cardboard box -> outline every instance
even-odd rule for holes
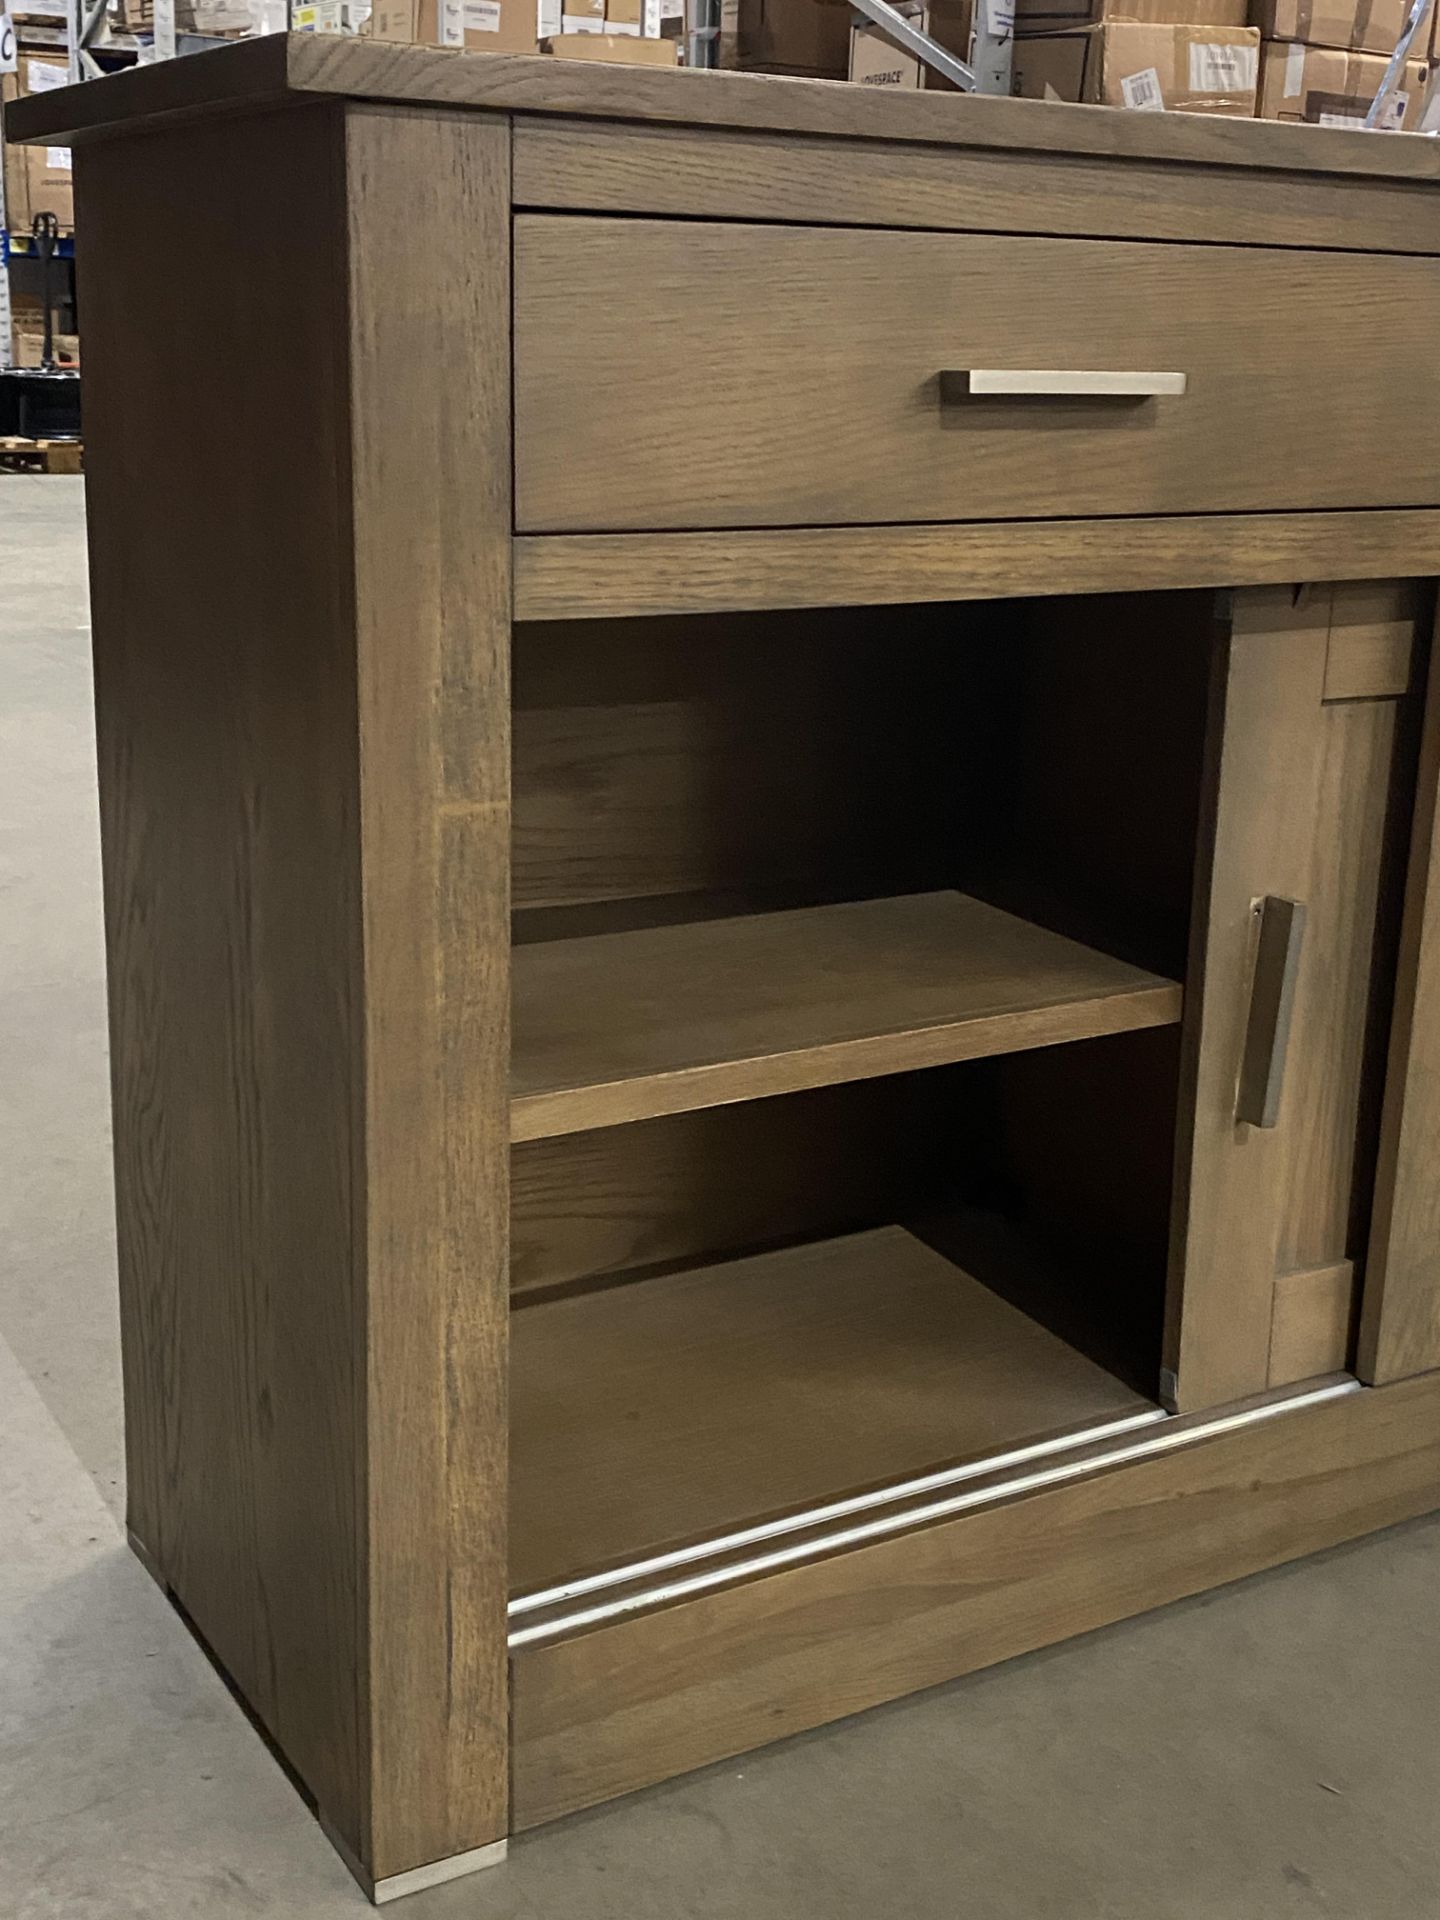
[[[371,10],[367,0],[292,0],[289,12],[289,31],[329,34],[358,34],[367,31]],[[273,30],[257,17],[256,31],[261,32]],[[262,8],[257,4],[257,16]],[[280,18],[285,18],[281,9]]]
[[[11,365],[17,368],[39,368],[43,362],[43,331],[24,329],[17,326],[12,334]],[[57,333],[52,338],[54,361],[57,366],[74,367],[79,365],[79,341],[77,335]]]
[[[776,72],[844,79],[848,70],[851,13],[844,0],[721,0],[718,64],[723,68]]]
[[[1165,110],[1251,117],[1256,107],[1260,36],[1253,28],[1113,22],[1084,31],[1016,42],[1014,50],[1014,90],[1023,97],[1102,103],[1135,110]]]
[[[1013,0],[1016,37],[1070,31],[1117,22],[1159,25],[1196,25],[1243,27],[1249,23],[1250,0]]]
[[[560,31],[561,19],[558,0],[524,0],[377,0],[369,24],[370,37],[382,40],[477,51],[516,53],[536,53],[543,36]]]
[[[6,227],[17,233],[30,233],[35,215],[42,212],[54,213],[63,230],[74,229],[73,174],[69,147],[9,146],[4,147],[3,176]],[[16,72],[0,78],[0,102],[68,85],[68,69],[63,59],[20,54]]]
[[[605,31],[648,38],[660,38],[662,23],[659,0],[605,0],[604,13]]]
[[[1408,17],[1410,0],[1256,0],[1254,20],[1265,41],[1302,42],[1311,45],[1392,55]],[[1418,60],[1428,59],[1434,18],[1422,24],[1410,51]]]
[[[926,70],[918,58],[895,44],[873,26],[858,19],[852,22],[848,63],[848,78],[852,83],[919,90],[925,85]],[[929,31],[928,11],[924,7],[897,0],[897,8],[911,23]]]
[[[548,51],[557,57],[617,63],[674,67],[678,62],[678,51],[675,40],[601,32],[595,33],[563,34],[551,37],[546,43]]]
[[[559,33],[563,35],[591,33],[600,35],[606,31],[605,14],[605,0],[562,0],[562,12]]]
[[[940,74],[886,37],[878,28],[858,18],[852,22],[848,76],[853,83],[918,89],[955,90]],[[968,61],[973,17],[970,0],[935,0],[928,6],[917,0],[902,0],[899,10],[943,47]]]
[[[1362,126],[1389,64],[1384,56],[1288,43],[1266,43],[1262,49],[1258,116],[1269,119],[1336,126]],[[1386,105],[1385,131],[1414,131],[1419,125],[1424,105],[1425,67],[1420,61],[1406,61],[1402,83]]]

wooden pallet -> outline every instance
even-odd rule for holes
[[[83,444],[78,441],[63,441],[0,436],[0,469],[21,468],[56,474],[79,474],[83,468]]]

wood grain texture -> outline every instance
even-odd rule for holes
[[[1280,1272],[1328,1266],[1360,1251],[1375,1147],[1368,1092],[1383,1066],[1384,1018],[1389,986],[1382,972],[1390,952],[1388,884],[1396,878],[1393,846],[1406,792],[1400,765],[1400,719],[1395,700],[1376,699],[1325,706],[1321,718],[1320,766],[1305,899],[1308,912],[1280,1122],[1286,1136],[1279,1170],[1281,1219],[1276,1258]]]
[[[1324,694],[1327,701],[1397,697],[1409,690],[1422,622],[1427,624],[1434,591],[1428,581],[1404,580],[1335,582],[1331,590],[1330,630]]]
[[[512,1150],[512,1293],[518,1296],[592,1277],[709,1256],[898,1219],[920,1202],[944,1146],[930,1126],[926,1090],[911,1076],[898,1076],[520,1144]]]
[[[229,44],[200,73],[180,61],[149,62],[125,71],[123,87],[111,90],[108,85],[100,98],[86,98],[85,83],[26,98],[27,102],[49,98],[59,110],[52,114],[21,112],[21,101],[7,107],[4,135],[7,142],[49,141],[48,124],[69,123],[74,143],[81,144],[122,131],[176,127],[221,113],[284,104],[288,87],[288,54],[283,39],[275,34]]]
[[[338,116],[315,114],[151,133],[77,161],[79,215],[94,238],[81,269],[86,307],[86,437],[130,1526],[149,1559],[333,1822],[358,1841],[368,1806],[364,1686],[365,1301],[362,1047],[363,959],[353,611],[348,588],[348,399],[344,358],[343,154]],[[217,248],[213,181],[247,180]]]
[[[1440,807],[1440,673],[1436,669],[1432,643],[1398,963],[1357,1361],[1360,1377],[1379,1383],[1440,1365],[1440,1185],[1435,1172],[1440,1156]]]
[[[354,1856],[377,1878],[495,1838],[505,1824],[503,1355],[507,909],[508,410],[504,136],[483,125],[342,120],[328,110],[162,131],[79,163],[93,225],[95,420],[89,439],[132,1526],[154,1564]],[[421,292],[418,267],[459,218],[495,223],[499,273]],[[489,344],[467,360],[468,405],[454,412],[455,382],[419,379],[408,356],[425,327],[476,326]],[[207,180],[244,176],[250,191],[219,246]],[[182,292],[166,264],[178,243],[192,265]],[[249,263],[263,253],[280,273],[257,291]],[[310,319],[303,350],[292,340],[296,298]]]
[[[508,135],[504,125],[442,114],[417,116],[354,108],[347,117],[355,577],[360,671],[361,833],[365,862],[369,1482],[368,1504],[372,1815],[362,1859],[377,1880],[489,1843],[507,1832],[507,1734],[505,1666],[509,743]]]
[[[514,644],[514,898],[517,912],[691,894],[780,895],[775,904],[915,888],[916,847],[925,826],[916,786],[935,780],[938,753],[953,756],[953,737],[937,750],[916,713],[925,688],[955,686],[972,656],[964,644],[994,625],[995,611],[956,609],[942,623],[919,614],[908,621],[902,659],[886,623],[842,610],[697,619],[523,625]]]
[[[1212,734],[1212,831],[1203,836],[1192,927],[1166,1360],[1176,1377],[1176,1405],[1182,1412],[1217,1405],[1263,1390],[1266,1384],[1272,1296],[1281,1223],[1280,1198],[1287,1143],[1284,1128],[1262,1129],[1236,1121],[1236,1097],[1258,928],[1256,904],[1267,894],[1303,901],[1309,881],[1322,756],[1321,707],[1327,636],[1324,601],[1317,613],[1282,589],[1237,595],[1219,660],[1221,706]]]
[[[1047,593],[1092,593],[1392,575],[1416,566],[1440,571],[1440,511],[1395,509],[1313,514],[1219,514],[1190,518],[1059,519],[1048,522],[643,534],[522,537],[515,542],[516,616],[521,619],[590,619],[606,616],[878,604],[1026,596],[1042,585]]]
[[[778,134],[635,124],[621,125],[517,115],[515,122],[514,198],[524,208],[880,227],[995,231],[1423,253],[1440,252],[1440,203],[1424,185],[1269,173],[1262,191],[1233,167],[1128,161],[1125,194],[1114,193],[1114,162],[1079,154],[1031,155],[1018,167],[1014,155],[971,148],[959,154],[906,141],[798,140]]]
[[[1440,452],[1408,428],[1426,394],[1440,402],[1440,373],[1424,350],[1440,303],[1440,260],[1280,250],[531,214],[515,219],[516,527],[526,533],[777,526],[1356,507],[1440,502]],[[1119,368],[1183,372],[1187,391],[1137,403],[1061,398],[945,400],[941,371],[979,367]],[[661,336],[678,363],[706,366],[703,384],[657,381],[641,357],[625,357],[594,378],[595,315],[618,337]],[[1281,315],[1296,357],[1281,365],[1240,352],[1236,343]]]
[[[1326,1266],[1282,1273],[1276,1277],[1272,1308],[1268,1385],[1276,1388],[1344,1370],[1348,1362],[1356,1275],[1353,1261],[1343,1259]]]
[[[348,37],[297,34],[212,51],[202,67],[136,69],[109,78],[101,95],[90,84],[28,99],[15,114],[10,137],[41,142],[105,134],[157,114],[212,112],[275,90],[444,107],[768,130],[1013,151],[1068,152],[1324,174],[1359,174],[1418,181],[1440,180],[1440,159],[1422,140],[1373,141],[1356,132],[1202,116],[1143,116],[1045,102],[871,88],[766,75],[590,65],[531,56],[456,57],[452,52]]]
[[[971,891],[1084,942],[1179,979],[1186,965],[1214,639],[1214,595],[1199,593],[1096,594],[996,607],[997,629],[948,697],[942,738],[951,739],[966,712],[979,723],[950,758],[948,785],[958,801],[943,818],[944,840],[951,849],[979,842],[987,853]],[[984,785],[961,786],[961,769],[979,762]],[[988,765],[980,758],[987,737],[994,749]]]
[[[1174,1022],[1180,1015],[1179,987],[959,893],[932,893],[524,946],[514,956],[511,1133],[519,1141],[1020,1049]]]
[[[886,1227],[519,1310],[512,1333],[512,1588],[518,1594],[877,1485],[1139,1411],[1150,1404],[899,1227]]]
[[[515,1827],[527,1828],[587,1805],[1428,1511],[1440,1487],[1440,1376],[1326,1403],[1093,1477],[565,1639],[517,1649],[513,1657]]]

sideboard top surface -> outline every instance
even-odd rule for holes
[[[981,96],[871,89],[842,82],[739,73],[604,65],[535,56],[475,55],[347,37],[299,34],[267,36],[19,100],[6,108],[7,138],[22,142],[86,141],[158,121],[327,96],[430,107],[866,139],[926,145],[1234,166],[1290,173],[1358,174],[1422,183],[1440,181],[1440,144],[1432,139],[1188,114],[1131,114],[1100,107]]]

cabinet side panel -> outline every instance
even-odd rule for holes
[[[361,1830],[359,1461],[361,1282],[357,1245],[359,906],[353,626],[349,582],[339,109],[324,108],[230,119],[85,147],[77,153],[86,347],[86,435],[131,1531],[337,1829]]]
[[[369,1656],[373,1806],[365,1862],[378,1880],[488,1844],[506,1832],[508,1757],[506,1654],[510,725],[509,128],[504,119],[359,107],[347,117],[355,514],[367,1014]]]

